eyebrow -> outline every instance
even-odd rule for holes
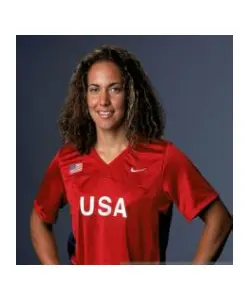
[[[122,85],[122,83],[120,82],[113,82],[109,84],[108,87],[110,87],[116,85]],[[100,87],[100,85],[95,83],[91,83],[87,86],[89,87],[90,86]]]

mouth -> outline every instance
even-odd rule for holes
[[[110,117],[114,114],[114,111],[97,111],[97,114],[102,118],[106,119]]]

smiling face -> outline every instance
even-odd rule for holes
[[[96,125],[97,130],[112,130],[116,129],[123,123],[125,112],[125,98],[124,85],[122,76],[121,72],[116,64],[112,62],[108,61],[101,61],[93,64],[89,70],[87,78],[87,102],[90,115]]]

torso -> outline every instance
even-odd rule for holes
[[[106,160],[98,154],[96,150],[92,149],[89,155],[82,155],[70,147],[66,147],[61,151],[60,160],[60,168],[65,188],[65,192],[72,216],[72,227],[76,242],[76,252],[75,263],[80,264],[101,264],[154,263],[159,263],[160,259],[159,242],[159,215],[164,201],[164,210],[171,206],[171,202],[164,198],[161,188],[163,159],[167,142],[163,141],[155,144],[140,144],[135,148],[128,147],[117,156]]]

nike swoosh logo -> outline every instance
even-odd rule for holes
[[[139,169],[134,169],[133,166],[130,170],[132,171],[130,172],[142,172],[146,170],[147,170],[147,168]]]

